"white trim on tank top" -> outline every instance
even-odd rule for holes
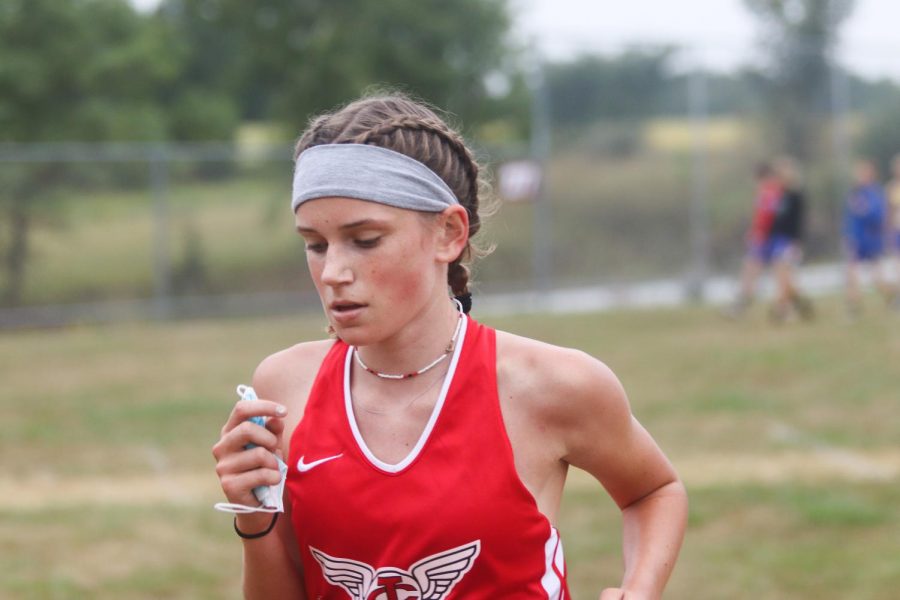
[[[345,358],[344,373],[344,397],[346,414],[353,435],[358,446],[365,456],[373,465],[382,470],[391,473],[398,473],[407,467],[417,458],[429,437],[439,416],[454,376],[461,351],[465,340],[468,322],[468,317],[463,316],[461,329],[439,396],[426,425],[416,444],[405,458],[396,464],[390,464],[380,460],[371,452],[360,433],[352,406],[352,398],[350,386],[350,376],[352,369],[352,348],[348,346]]]
[[[559,574],[564,574],[565,568],[562,545],[558,531],[555,527],[550,526],[550,536],[546,541],[544,550],[545,554],[545,572],[542,577],[541,584],[549,600],[564,600],[562,588],[562,580]]]

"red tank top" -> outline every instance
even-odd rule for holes
[[[782,185],[774,182],[761,182],[757,188],[757,194],[753,217],[749,233],[750,241],[754,243],[761,243],[766,240],[772,227],[778,207],[784,193]]]
[[[373,456],[358,431],[351,403],[349,379],[352,355],[349,346],[338,340],[325,357],[311,391],[305,412],[290,441],[288,482],[293,524],[302,559],[308,599],[399,600],[568,599],[562,550],[558,535],[518,477],[500,409],[497,390],[495,331],[466,317],[432,416],[417,444],[404,460],[391,466]]]

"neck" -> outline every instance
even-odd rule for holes
[[[455,304],[446,296],[440,296],[430,302],[396,334],[380,342],[356,348],[361,357],[369,368],[382,373],[401,374],[414,372],[424,367],[446,352],[447,347],[459,324],[460,314]]]

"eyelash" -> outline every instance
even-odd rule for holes
[[[358,247],[364,249],[370,249],[377,246],[381,238],[381,236],[369,239],[360,239],[354,240],[354,244]],[[322,242],[318,243],[306,244],[306,250],[313,253],[318,254],[324,253],[327,248],[327,244]]]

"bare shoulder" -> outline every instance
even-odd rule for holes
[[[275,401],[284,405],[299,419],[305,405],[311,386],[326,355],[335,342],[332,340],[320,340],[316,341],[303,342],[277,352],[263,359],[256,369],[253,376],[253,385],[259,397]]]
[[[603,415],[608,415],[611,419],[622,418],[622,413],[631,415],[626,396],[619,380],[609,367],[601,361],[580,350],[558,346],[505,332],[497,331],[497,367],[499,384],[550,422],[566,426],[589,415],[592,421],[602,420]]]
[[[581,351],[558,347],[505,333],[498,333],[498,388],[521,418],[522,413],[528,413],[526,419],[540,423],[541,443],[553,449],[554,456],[567,463],[587,471],[600,481],[620,507],[627,506],[665,484],[677,480],[674,469],[652,438],[633,416],[625,391],[615,374],[602,362]]]

